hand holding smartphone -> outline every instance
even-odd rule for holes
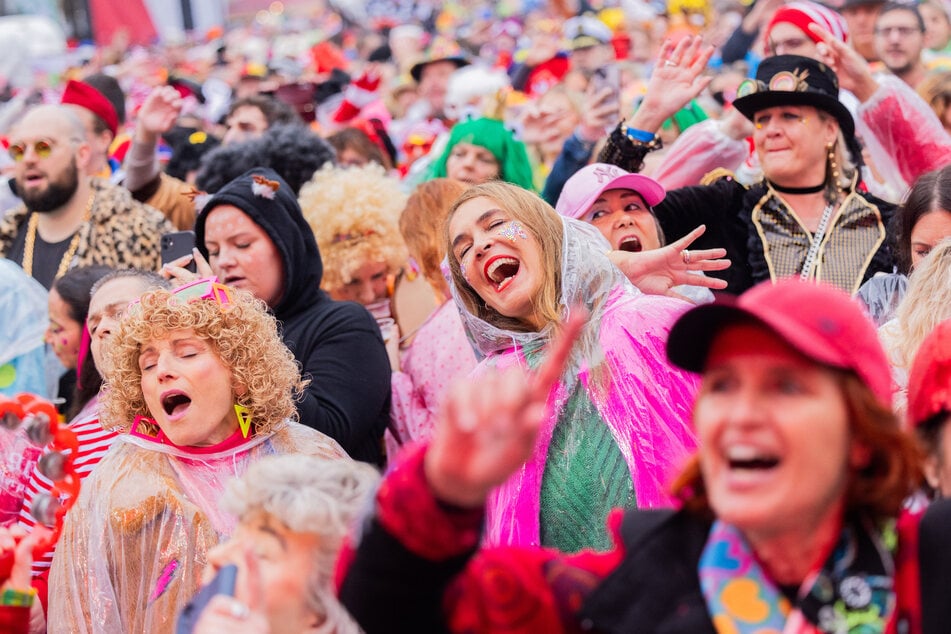
[[[603,101],[603,105],[614,104],[616,108],[620,111],[621,101],[621,80],[619,67],[615,64],[611,64],[599,68],[595,70],[590,80],[593,85],[595,94],[599,94],[608,88],[611,92],[611,96]]]
[[[230,564],[222,567],[211,581],[201,589],[185,607],[180,614],[176,626],[176,634],[192,634],[204,610],[213,597],[219,594],[234,596],[237,576],[237,566]]]
[[[164,234],[161,239],[161,261],[163,266],[185,256],[192,256],[192,250],[196,245],[196,234],[192,231],[180,231],[171,233]],[[193,258],[184,268],[193,273],[197,273],[197,264]]]

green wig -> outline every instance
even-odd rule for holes
[[[447,160],[455,146],[460,143],[469,143],[489,150],[496,159],[500,167],[500,179],[534,192],[532,168],[524,144],[514,138],[513,133],[507,129],[501,121],[489,118],[480,118],[457,123],[451,130],[449,139],[443,154],[432,164],[428,179],[443,178],[447,176],[446,169]]]

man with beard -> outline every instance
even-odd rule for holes
[[[877,55],[888,69],[915,90],[928,72],[922,57],[925,26],[922,16],[914,5],[890,4],[883,6],[876,22],[875,31],[875,44]]]
[[[8,212],[0,221],[0,255],[20,264],[26,272],[49,289],[54,280],[75,266],[99,264],[117,268],[138,268],[157,271],[160,267],[160,236],[174,229],[157,210],[134,201],[127,190],[84,175],[90,160],[91,150],[85,139],[84,126],[76,115],[64,106],[42,105],[31,109],[11,131],[9,153],[15,162],[14,175],[17,191],[23,203]]]

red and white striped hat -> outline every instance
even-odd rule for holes
[[[765,33],[766,42],[768,47],[772,29],[779,23],[789,23],[799,28],[812,40],[816,43],[820,42],[820,38],[810,31],[808,26],[814,23],[828,31],[836,38],[843,42],[848,42],[848,32],[847,25],[843,17],[833,10],[817,3],[805,0],[785,4],[777,10],[767,26]]]

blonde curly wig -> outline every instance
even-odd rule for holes
[[[232,384],[243,388],[234,401],[250,410],[255,433],[265,433],[284,420],[296,416],[295,399],[307,384],[301,380],[298,364],[279,336],[277,323],[264,303],[245,291],[231,289],[231,303],[223,307],[213,300],[171,301],[173,293],[163,288],[143,293],[138,306],[126,312],[107,352],[114,368],[102,397],[101,418],[104,427],[127,432],[137,415],[153,417],[146,406],[141,387],[140,351],[146,343],[164,338],[172,331],[189,329],[210,342],[216,353],[232,373]]]
[[[328,165],[316,172],[310,181],[301,188],[299,200],[304,216],[314,232],[324,265],[322,287],[330,293],[351,282],[356,271],[367,263],[384,262],[388,267],[388,274],[395,275],[406,263],[407,255],[397,224],[407,199],[397,180],[386,175],[385,170],[376,163],[360,167],[336,168]]]

